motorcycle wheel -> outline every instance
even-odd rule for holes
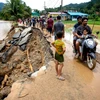
[[[90,58],[92,57],[87,57],[87,64],[90,70],[93,70],[95,68],[96,64],[96,59]]]

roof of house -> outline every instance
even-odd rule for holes
[[[66,12],[70,15],[75,15],[84,16],[89,14],[78,12]]]
[[[57,15],[63,14],[67,14],[65,13],[61,12],[63,13],[59,12],[47,12],[50,14],[59,14]]]
[[[40,14],[36,12],[32,12],[32,16],[36,16],[34,17],[39,16],[40,16]]]

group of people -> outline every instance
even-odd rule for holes
[[[57,75],[57,78],[60,80],[65,80],[65,79],[62,75],[62,71],[64,59],[63,55],[66,50],[66,47],[63,41],[62,42],[62,38],[64,38],[64,32],[65,34],[64,29],[64,25],[61,21],[61,16],[57,16],[57,20],[59,20],[54,24],[52,32],[54,32],[55,40],[52,44],[56,49],[55,54],[55,61],[56,59],[55,63],[55,67]],[[95,36],[96,37],[93,33],[92,35],[92,31],[90,27],[90,26],[87,25],[88,19],[87,17],[83,17],[83,18],[80,16],[78,16],[77,20],[78,22],[72,27],[74,28],[73,31],[73,43],[74,49],[76,56],[77,59],[80,55],[81,57],[81,53],[79,48],[80,44],[81,46],[85,38],[89,35]],[[97,46],[97,42],[95,40],[95,42]]]
[[[74,26],[73,36],[74,34],[73,39],[73,44],[75,55],[76,53],[76,58],[80,57],[81,55],[80,49],[79,46],[82,45],[82,44],[84,40],[87,36],[91,35],[95,37],[96,37],[93,33],[92,35],[92,31],[90,27],[90,26],[87,25],[88,19],[89,18],[83,17],[83,19],[80,15],[77,19],[78,23],[77,22]],[[95,40],[95,42],[97,46],[97,42]]]
[[[46,22],[46,28],[48,32],[52,35],[54,35],[54,37],[55,41],[52,44],[53,47],[55,47],[55,67],[57,75],[57,78],[60,80],[65,80],[65,79],[62,75],[62,69],[64,65],[63,66],[64,58],[63,54],[65,53],[66,49],[66,47],[63,41],[62,42],[62,38],[64,38],[64,36],[65,30],[64,25],[61,21],[61,16],[58,15],[57,18],[57,22],[54,23],[54,20],[53,20],[51,15],[47,20],[47,22],[45,19],[45,18],[36,19],[33,17],[30,22],[30,26],[32,23],[34,27],[36,23],[39,23],[42,28],[41,29],[43,30],[45,23]],[[84,38],[88,35],[93,35],[92,32],[91,28],[87,25],[88,19],[89,18],[83,17],[83,18],[80,16],[78,16],[77,20],[78,22],[74,25],[73,34],[73,43],[74,51],[76,55],[76,57],[77,59],[80,55],[81,57],[81,55],[80,51],[79,46],[82,45],[83,39]]]

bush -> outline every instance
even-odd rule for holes
[[[90,19],[94,19],[92,20],[96,19],[94,20],[97,21],[99,20],[99,16],[95,14],[93,14],[87,17]]]

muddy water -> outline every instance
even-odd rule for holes
[[[78,76],[82,78],[82,82],[83,80],[87,86],[87,88],[84,88],[84,91],[87,92],[89,90],[91,90],[91,93],[97,97],[97,99],[95,100],[100,100],[100,91],[99,93],[100,89],[100,65],[98,62],[96,65],[95,69],[91,71],[91,70],[88,69],[86,64],[83,63],[77,59],[75,59],[73,54],[72,51],[73,53],[72,44],[72,37],[73,37],[71,33],[66,33],[64,41],[65,41],[67,50],[65,55],[71,60],[72,60],[72,64],[75,65],[76,73],[77,73],[80,75]],[[98,51],[100,52],[99,50],[100,48],[100,43],[99,41]]]
[[[11,27],[11,23],[6,21],[0,21],[0,40],[4,39],[6,36]]]

